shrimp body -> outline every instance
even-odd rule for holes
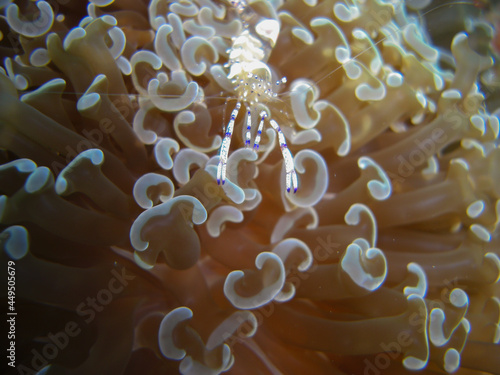
[[[279,21],[272,19],[260,18],[252,28],[247,23],[244,30],[238,36],[234,37],[229,53],[229,58],[227,66],[229,70],[227,77],[232,83],[237,99],[237,103],[231,114],[220,150],[220,158],[217,173],[217,181],[220,185],[225,183],[226,175],[226,165],[235,121],[243,103],[247,109],[247,128],[245,138],[245,148],[251,148],[252,113],[256,111],[251,109],[258,103],[276,98],[277,94],[273,91],[272,74],[270,68],[266,63],[270,48],[275,44],[279,34]],[[284,135],[277,122],[263,111],[259,113],[260,120],[253,144],[253,150],[258,151],[263,125],[267,121],[277,133],[285,165],[286,179],[286,188],[289,193],[293,187],[295,193],[298,185],[292,153],[288,149]],[[241,15],[243,20],[247,18],[256,18],[254,13],[249,10],[244,1],[231,1],[232,5]],[[283,78],[274,85],[287,82]]]

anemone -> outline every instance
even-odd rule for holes
[[[356,0],[348,2],[329,0],[177,0],[133,1],[129,0],[0,1],[0,210],[0,248],[9,278],[8,307],[15,317],[8,356],[12,371],[21,374],[330,374],[498,374],[500,367],[500,152],[499,147],[500,63],[498,6],[487,1],[469,2]],[[220,165],[224,165],[225,183],[219,183]]]

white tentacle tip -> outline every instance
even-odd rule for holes
[[[179,360],[184,358],[186,354],[186,351],[175,346],[173,337],[174,331],[177,325],[184,321],[191,319],[193,315],[192,311],[186,307],[179,307],[168,313],[163,319],[160,325],[159,329],[158,342],[161,353],[167,358],[172,359]]]
[[[254,309],[266,304],[275,298],[281,291],[285,282],[285,276],[286,274],[283,262],[278,255],[270,252],[262,252],[256,257],[255,264],[258,271],[251,270],[247,271],[250,275],[248,288],[253,291],[253,295],[242,295],[238,293],[238,284],[241,286],[246,283],[241,282],[246,278],[245,272],[239,270],[232,271],[226,278],[224,285],[224,293],[227,299],[238,309]],[[249,282],[253,279],[253,283]]]

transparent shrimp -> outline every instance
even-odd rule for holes
[[[224,185],[226,176],[226,166],[231,139],[234,127],[234,123],[243,102],[247,109],[247,126],[245,136],[245,146],[250,149],[251,143],[251,133],[253,124],[252,113],[256,111],[254,107],[261,101],[271,100],[277,97],[277,93],[273,92],[272,73],[266,63],[279,34],[279,22],[275,19],[260,17],[248,6],[244,0],[230,2],[243,21],[244,29],[240,34],[234,37],[229,53],[229,61],[226,65],[229,71],[227,76],[231,81],[237,97],[237,104],[231,115],[220,150],[220,159],[217,172],[217,182]],[[298,182],[293,157],[287,145],[284,135],[275,119],[270,118],[269,122],[272,128],[277,132],[285,166],[286,180],[286,190],[297,192]],[[253,150],[258,150],[264,123],[268,116],[265,112],[261,112],[259,126],[255,140]],[[286,77],[276,83],[286,83]]]

